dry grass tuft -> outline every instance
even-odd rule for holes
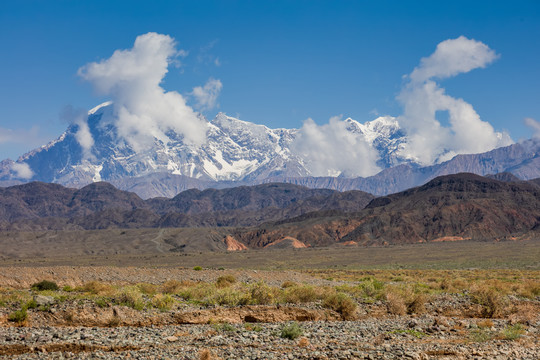
[[[199,359],[202,360],[219,360],[222,359],[216,356],[208,349],[204,349],[199,352]]]
[[[427,299],[426,295],[424,294],[416,294],[412,296],[412,298],[406,303],[407,309],[407,313],[410,314],[422,314],[426,312],[426,308],[425,306]]]
[[[482,306],[481,307],[480,316],[487,318],[491,318],[500,316],[504,315],[505,310],[506,302],[504,298],[496,289],[479,286],[471,292],[473,302],[474,302]]]
[[[237,281],[235,277],[234,276],[229,274],[230,275],[226,275],[218,277],[216,281],[216,285],[219,289],[220,288],[228,287],[232,285]]]
[[[89,282],[84,284],[82,288],[83,291],[98,295],[109,295],[113,293],[114,289],[112,285],[108,284],[98,281],[91,281]]]
[[[494,325],[493,321],[489,319],[482,319],[484,320],[477,321],[476,325],[480,328],[492,328]]]
[[[161,285],[161,289],[159,290],[163,293],[168,294],[174,294],[178,292],[183,286],[184,285],[180,282],[176,280],[168,280]]]
[[[284,289],[296,286],[297,284],[295,282],[291,281],[284,281],[281,286],[282,289]]]
[[[386,301],[387,309],[390,314],[397,315],[405,315],[407,310],[407,307],[403,298],[403,297],[396,293],[391,291],[387,291],[386,296]]]
[[[285,302],[290,303],[305,303],[312,302],[320,298],[319,294],[317,292],[313,286],[303,285],[305,286],[293,286],[285,288],[283,296]]]
[[[152,306],[153,306],[161,310],[161,311],[165,311],[170,310],[173,306],[175,302],[173,297],[169,294],[156,294],[152,299]]]
[[[305,337],[301,337],[298,342],[298,346],[301,347],[308,347],[310,344],[309,340]]]
[[[324,299],[323,303],[323,307],[331,309],[337,312],[341,315],[344,320],[353,320],[356,318],[356,314],[357,304],[351,297],[344,293],[336,293],[330,295]]]

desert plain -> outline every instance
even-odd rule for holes
[[[18,232],[16,238],[4,232],[3,244],[10,242],[11,253],[3,253],[0,259],[0,354],[1,358],[34,359],[49,358],[114,359],[127,358],[152,359],[538,359],[540,355],[540,242],[536,240],[492,242],[462,241],[374,247],[337,246],[324,248],[256,250],[229,252],[171,252],[165,236],[181,230],[197,237],[206,229],[152,229],[148,230],[108,230],[88,232]]]

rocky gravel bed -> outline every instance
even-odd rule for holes
[[[304,333],[296,339],[285,339],[280,336],[284,323],[152,326],[144,327],[0,327],[0,358],[27,359],[60,359],[69,358],[92,359],[117,359],[124,358],[149,359],[373,359],[540,359],[539,323],[524,326],[524,333],[516,340],[503,340],[497,337],[508,325],[508,320],[492,320],[493,326],[488,329],[478,329],[476,319],[462,319],[438,317],[425,315],[414,318],[407,316],[355,321],[320,321],[299,323]],[[478,338],[479,331],[489,336],[485,338]]]

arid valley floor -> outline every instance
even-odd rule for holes
[[[150,235],[148,242],[136,245],[150,250],[141,255],[126,250],[124,255],[109,253],[98,255],[81,251],[71,256],[59,250],[56,256],[45,247],[25,248],[22,241],[18,254],[4,255],[0,263],[0,356],[4,358],[42,358],[241,359],[538,359],[540,355],[540,241],[502,242],[454,242],[382,247],[342,247],[209,253],[161,253]],[[44,280],[54,282],[59,288],[50,290]],[[103,246],[87,244],[97,250]]]

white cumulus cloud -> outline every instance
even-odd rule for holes
[[[114,122],[118,131],[118,135],[125,139],[137,151],[150,147],[155,137],[165,143],[169,141],[166,132],[172,130],[182,135],[187,144],[200,145],[206,140],[207,123],[202,119],[198,117],[196,112],[187,104],[183,96],[174,91],[166,91],[159,85],[168,71],[168,66],[175,62],[176,56],[185,56],[186,52],[176,49],[176,42],[169,36],[151,32],[137,37],[134,44],[133,48],[126,50],[116,50],[110,58],[97,62],[90,63],[80,68],[78,74],[84,79],[90,82],[100,94],[111,96],[113,103]],[[85,144],[86,133],[84,128],[79,136]]]
[[[498,57],[486,44],[460,36],[456,39],[445,40],[438,45],[435,51],[431,56],[421,59],[420,65],[408,76],[408,82],[397,97],[404,107],[404,112],[398,119],[400,125],[406,132],[409,138],[405,150],[406,155],[415,161],[425,165],[447,160],[458,154],[471,153],[479,153],[512,143],[512,141],[507,133],[496,132],[490,124],[482,120],[471,105],[462,99],[452,97],[446,94],[445,90],[434,79],[443,79],[478,68],[483,68],[493,61]],[[449,123],[447,127],[436,118],[439,112],[447,112]]]
[[[434,53],[428,57],[421,59],[420,66],[414,69],[410,76],[411,81],[422,82],[435,77],[441,79],[455,76],[461,73],[465,73],[477,68],[484,68],[489,64],[499,57],[495,52],[482,42],[477,41],[461,36],[457,38],[445,40],[438,44]]]
[[[15,177],[27,180],[33,177],[34,174],[30,167],[27,163],[21,162],[16,162],[11,165],[11,170],[15,173]]]
[[[335,176],[342,175],[350,177],[373,175],[381,170],[376,164],[378,157],[377,153],[366,140],[363,134],[353,133],[347,130],[347,124],[338,117],[332,117],[327,124],[318,125],[311,119],[307,119],[303,124],[292,146],[293,152],[304,159],[306,168],[315,176]]]
[[[195,98],[197,102],[195,107],[203,111],[210,110],[217,106],[217,99],[222,88],[222,84],[220,80],[216,79],[210,78],[204,86],[200,86],[193,88],[192,94]]]

